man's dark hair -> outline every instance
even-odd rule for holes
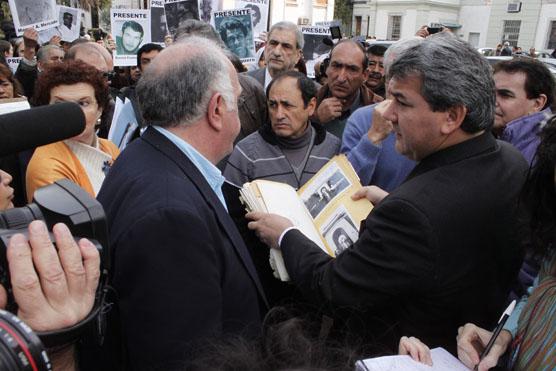
[[[221,39],[225,42],[223,43],[227,43],[227,31],[235,30],[239,30],[243,33],[244,37],[248,35],[248,31],[244,24],[238,19],[234,18],[230,18],[225,20],[220,24],[219,28],[219,32]]]
[[[127,21],[123,23],[122,28],[122,37],[127,28],[131,28],[133,31],[142,33],[141,34],[141,37],[143,37],[144,33],[143,27],[138,23],[134,21]]]
[[[546,94],[547,100],[543,108],[544,109],[551,107],[555,101],[554,97],[556,89],[556,83],[552,75],[547,67],[543,63],[531,58],[515,58],[513,59],[499,62],[494,65],[493,70],[494,74],[501,72],[512,74],[521,72],[526,76],[524,88],[528,99],[533,99],[538,97],[542,94]]]
[[[72,14],[68,12],[64,12],[63,14],[63,18],[67,16],[70,16],[73,20],[73,14]]]
[[[420,93],[433,112],[444,112],[453,107],[463,106],[467,109],[467,113],[461,125],[461,129],[468,133],[476,133],[482,130],[489,130],[494,122],[495,100],[494,82],[492,76],[491,69],[486,59],[467,43],[458,39],[450,33],[440,32],[426,38],[416,45],[407,49],[396,58],[388,70],[387,79],[404,79],[408,77],[418,77],[421,83]]]
[[[5,40],[0,40],[0,55],[3,56],[7,52],[13,47],[11,43]],[[14,49],[15,51],[15,48]]]
[[[359,41],[351,39],[346,39],[340,41],[334,46],[330,52],[330,60],[332,60],[334,51],[339,45],[344,44],[350,44],[362,51],[363,57],[362,66],[363,70],[362,71],[366,70],[368,66],[368,58],[365,50],[361,43]]]
[[[296,79],[297,84],[297,88],[300,90],[304,104],[306,108],[310,100],[316,96],[317,90],[313,81],[303,74],[297,71],[292,70],[283,73],[274,78],[268,86],[266,90],[266,96],[268,97],[273,85],[279,81],[285,78],[292,78]]]
[[[161,51],[164,49],[161,45],[152,43],[147,43],[142,46],[137,52],[137,67],[141,70],[142,70],[141,61],[141,57],[143,53],[148,53],[154,50]]]
[[[247,9],[251,9],[253,12],[253,18],[257,18],[258,21],[262,20],[261,19],[261,12],[258,6],[254,4],[246,4],[244,8]]]
[[[374,45],[369,46],[366,51],[367,54],[371,54],[371,55],[379,57],[383,57],[386,50],[387,50],[387,46],[378,44],[374,44]]]

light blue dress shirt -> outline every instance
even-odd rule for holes
[[[223,195],[222,188],[225,179],[220,170],[187,142],[169,131],[159,126],[153,126],[153,128],[170,140],[174,144],[190,159],[206,180],[219,199],[226,210],[228,209]]]

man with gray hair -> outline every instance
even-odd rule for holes
[[[496,141],[490,132],[494,117],[494,85],[488,62],[469,45],[449,34],[444,33],[431,36],[402,53],[390,67],[388,90],[391,101],[383,116],[392,123],[396,137],[395,150],[418,163],[403,184],[389,194],[376,187],[364,187],[352,198],[367,198],[376,205],[363,224],[358,241],[334,260],[292,225],[288,219],[276,215],[261,213],[248,213],[249,225],[267,245],[280,248],[291,279],[306,295],[344,315],[349,330],[359,333],[370,344],[378,345],[383,352],[388,346],[393,350],[402,335],[416,336],[433,348],[440,346],[455,354],[457,329],[471,319],[481,323],[483,328],[493,328],[503,310],[509,289],[520,265],[521,249],[515,234],[517,222],[516,213],[518,196],[526,176],[527,164],[518,151],[506,143]],[[343,312],[350,307],[355,313],[354,317]]]
[[[380,103],[359,108],[348,118],[342,138],[341,152],[346,154],[350,162],[356,171],[363,185],[375,185],[389,192],[399,186],[415,166],[415,162],[400,154],[395,149],[395,135],[391,122],[384,119],[383,114],[385,110],[392,101],[388,99]],[[396,57],[404,51],[420,43],[423,38],[411,38],[401,40],[393,44],[386,51],[383,59],[385,74]]]
[[[283,72],[293,70],[302,55],[302,51],[304,44],[304,40],[303,35],[299,29],[293,22],[283,21],[275,24],[271,27],[267,37],[264,53],[266,67],[246,73],[254,78],[266,89],[274,77]]]
[[[98,196],[105,209],[109,225],[113,261],[112,282],[118,297],[116,304],[120,315],[122,344],[119,348],[127,351],[123,359],[129,369],[183,369],[199,342],[227,334],[257,335],[266,301],[248,251],[228,214],[221,188],[224,179],[215,164],[232,151],[233,141],[240,127],[237,109],[240,87],[235,70],[218,46],[205,38],[190,37],[163,50],[151,64],[139,81],[136,91],[144,119],[150,125],[142,136],[127,147],[121,158],[111,169]]]
[[[34,95],[34,87],[39,73],[50,64],[63,62],[64,56],[64,50],[57,45],[50,44],[40,47],[36,55],[36,61],[33,53],[39,45],[38,42],[38,35],[37,31],[31,28],[25,30],[24,35],[25,52],[23,58],[16,71],[15,76],[22,85],[23,87],[25,96],[32,98]]]

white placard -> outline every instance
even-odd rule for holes
[[[13,57],[9,58],[6,58],[6,61],[13,74],[15,74],[20,63],[23,58],[21,57]]]
[[[329,28],[313,26],[306,27],[300,27],[304,37],[304,44],[303,53],[307,71],[307,75],[310,79],[315,77],[314,66],[316,62],[321,56],[330,52],[331,47],[323,43],[322,40],[327,37],[330,37],[330,33]]]
[[[269,0],[236,0],[236,8],[242,8],[251,9],[252,11],[253,32],[255,37],[258,37],[259,34],[268,30],[268,22]]]
[[[255,62],[255,47],[253,34],[252,15],[250,9],[235,9],[223,11],[213,13],[214,26],[221,38],[229,49],[240,58],[243,63],[251,63]]]
[[[58,14],[55,0],[9,0],[10,9],[13,19],[15,29],[17,36],[22,36],[25,29],[33,27],[38,31],[44,30],[55,27],[59,25],[58,18]]]
[[[111,9],[111,29],[116,41],[116,48],[113,55],[115,66],[135,66],[137,62],[137,51],[143,45],[151,41],[151,37],[150,10],[122,9]]]

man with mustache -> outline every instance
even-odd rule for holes
[[[326,72],[328,79],[326,84],[319,89],[317,96],[317,108],[312,119],[325,126],[329,132],[341,138],[348,117],[357,109],[364,106],[382,101],[382,97],[377,97],[366,88],[364,84],[367,79],[368,60],[363,47],[360,43],[354,40],[341,40],[332,50],[330,54],[330,62]]]
[[[384,67],[384,54],[387,48],[387,47],[383,45],[375,44],[366,49],[368,61],[369,61],[367,70],[368,76],[365,84],[368,89],[376,95],[378,95],[383,98],[385,98],[385,90]]]

